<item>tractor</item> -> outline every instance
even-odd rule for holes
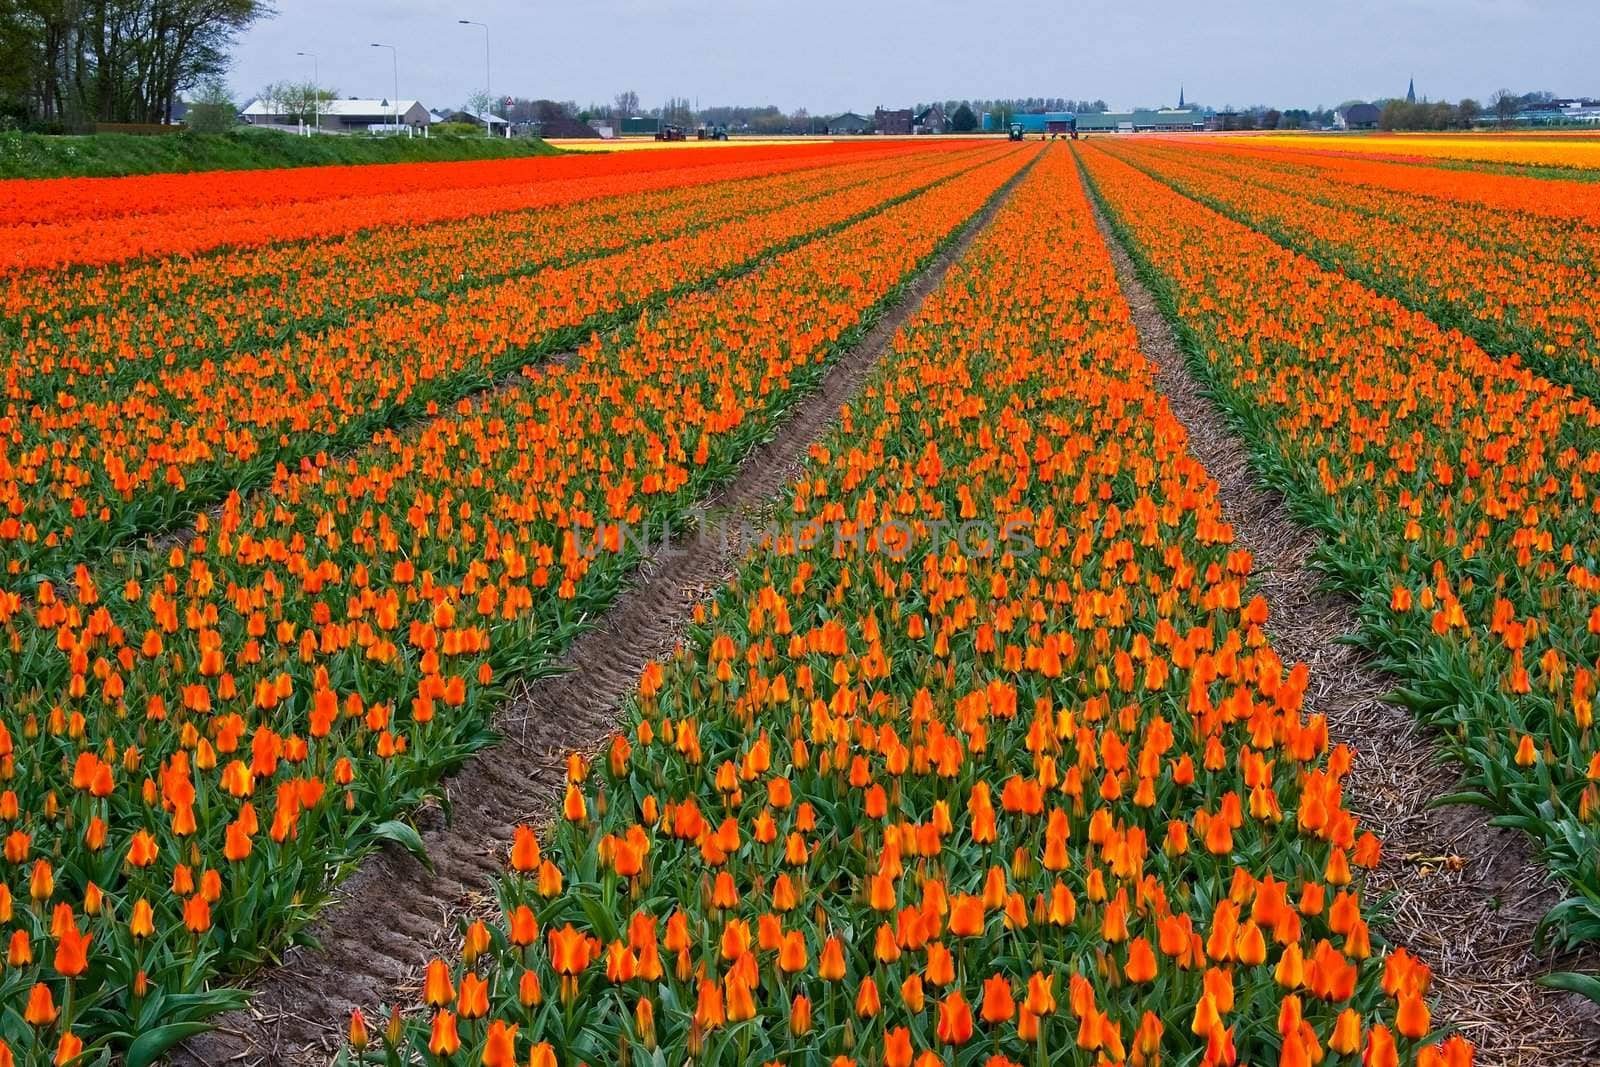
[[[1024,137],[1024,133],[1023,124],[1016,122],[1012,122],[1009,128],[1009,140],[1015,142],[1022,141]]]

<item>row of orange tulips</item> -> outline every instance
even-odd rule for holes
[[[992,146],[980,153],[939,153],[926,166],[863,167],[874,180],[864,183],[836,171],[822,172],[816,194],[756,212],[737,210],[743,186],[724,187],[723,220],[609,254],[560,263],[371,313],[261,349],[224,346],[203,329],[189,346],[178,336],[164,336],[159,360],[139,360],[104,375],[73,375],[34,401],[28,419],[17,422],[0,446],[0,558],[13,590],[111,545],[171,524],[233,491],[263,483],[282,465],[297,466],[362,441],[375,430],[477,390],[531,360],[573,346],[599,328],[618,323],[675,293],[700,285],[971,167],[997,150]],[[673,225],[674,212],[662,211],[662,226]]]
[[[368,229],[479,216],[697,183],[713,167],[727,178],[823,165],[841,160],[929,150],[927,145],[900,143],[771,145],[741,152],[737,161],[695,150],[546,157],[450,164],[404,164],[98,179],[61,179],[1,182],[5,203],[16,205],[0,228],[0,274],[46,268],[107,264],[136,258],[193,255],[215,249],[250,247],[287,240],[320,239]]]
[[[1502,813],[1501,821],[1530,831],[1573,894],[1550,915],[1551,926],[1571,940],[1600,938],[1600,738],[1592,725],[1600,635],[1600,579],[1594,519],[1600,495],[1600,406],[1479,348],[1475,343],[1201,205],[1099,149],[1080,156],[1187,340],[1194,363],[1249,443],[1260,475],[1287,495],[1294,513],[1327,536],[1319,555],[1333,583],[1359,602],[1363,641],[1403,684],[1402,698],[1431,723],[1464,764],[1469,798]]]
[[[69,582],[43,584],[31,602],[0,594],[0,780],[0,933],[10,947],[0,978],[0,1054],[142,1065],[237,999],[225,977],[284,942],[318,904],[328,878],[381,839],[415,840],[396,815],[428,795],[438,776],[485,742],[488,714],[507,680],[541,670],[609,599],[638,555],[618,524],[669,525],[729,474],[875,309],[1024,163],[1031,152],[996,145],[982,164],[777,257],[749,273],[642,314],[635,329],[589,342],[570,363],[529,370],[515,387],[485,394],[404,434],[387,431],[353,457],[278,475],[269,491],[233,498],[180,546],[79,569]]]
[[[1472,1048],[1432,1026],[1423,962],[1376,947],[1353,867],[1375,862],[1380,846],[1342,804],[1351,753],[1329,748],[1324,720],[1303,706],[1306,668],[1281,662],[1262,635],[1265,603],[1249,594],[1250,554],[1235,547],[1211,483],[1154,383],[1067,149],[1054,145],[895,344],[894,353],[793,483],[769,538],[697,620],[677,656],[647,668],[619,731],[593,761],[572,755],[559,821],[547,837],[519,829],[498,892],[501,916],[465,927],[459,958],[430,964],[416,1003],[352,1019],[345,1062],[479,1065],[626,1063],[954,1065],[1324,1063],[1468,1065]]]
[[[1600,287],[1594,251],[1600,247],[1600,229],[1579,225],[1554,226],[1546,219],[1519,213],[1319,180],[1312,168],[1269,166],[1245,155],[1228,152],[1195,153],[1149,145],[1117,146],[1112,153],[1178,189],[1334,269],[1425,313],[1443,327],[1460,329],[1496,355],[1515,356],[1541,373],[1600,398],[1600,307],[1592,297]]]

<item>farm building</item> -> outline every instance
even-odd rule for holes
[[[1381,118],[1381,111],[1376,105],[1365,103],[1358,103],[1335,113],[1335,126],[1344,129],[1376,129]]]
[[[620,131],[623,136],[636,135],[653,135],[659,131],[660,120],[654,117],[640,116],[629,116],[620,119]]]
[[[1077,127],[1080,133],[1131,132],[1182,132],[1199,131],[1210,128],[1214,117],[1211,113],[1194,108],[1165,108],[1161,109],[1138,109],[1127,112],[1107,112],[1078,115]]]
[[[448,113],[444,121],[460,124],[469,124],[482,128],[486,122],[497,135],[503,134],[510,124],[508,120],[492,113],[482,115],[467,109],[458,109]]]
[[[942,108],[938,105],[932,105],[916,113],[912,122],[912,132],[920,134],[942,134],[948,132],[948,121]]]
[[[334,132],[350,132],[366,130],[370,126],[397,122],[418,129],[426,128],[434,121],[432,113],[416,100],[400,100],[393,104],[387,99],[350,98],[323,101],[319,107],[318,128]],[[256,99],[244,108],[242,114],[252,124],[296,125],[297,117],[283,112],[277,103]]]
[[[1515,121],[1531,125],[1600,124],[1600,101],[1585,99],[1557,99],[1540,106],[1525,108],[1516,114]]]
[[[875,109],[874,120],[874,128],[877,133],[895,135],[908,135],[912,133],[913,113],[911,108],[887,110],[880,106]]]
[[[827,133],[832,134],[857,134],[869,132],[872,128],[872,121],[861,115],[851,112],[847,112],[829,119],[827,123]]]

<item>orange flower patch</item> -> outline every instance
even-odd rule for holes
[[[16,1052],[90,1039],[123,1048],[130,1033],[203,1018],[240,1000],[217,980],[274,950],[310,916],[328,877],[383,836],[406,837],[394,818],[427,797],[437,776],[486,743],[486,720],[509,679],[546,669],[587,619],[604,610],[639,553],[625,531],[669,527],[722,481],[829,364],[868,315],[1038,151],[1000,143],[952,158],[943,172],[881,176],[874,190],[841,189],[797,209],[820,234],[708,289],[659,302],[627,329],[591,338],[577,358],[453,404],[420,426],[382,432],[354,455],[279,468],[262,491],[233,494],[185,540],[71,568],[24,597],[0,593],[0,675],[7,679],[0,724],[0,924],[10,937],[1,1038]],[[526,951],[558,947],[563,970],[517,983],[519,1003],[561,1001],[596,967],[633,975],[654,967],[564,930],[545,907],[573,877],[524,839],[516,852],[539,896],[515,916],[513,936]],[[428,993],[440,1002],[427,1041],[439,1056],[476,1041],[504,991],[465,976],[432,977]],[[624,833],[606,850],[606,869],[638,879],[656,862],[649,839]],[[462,326],[445,336],[464,360],[504,341]],[[599,824],[607,805],[580,792],[566,810],[575,823]],[[717,987],[721,1013],[744,1011],[739,989]],[[486,931],[467,939],[470,957],[490,955]],[[495,1050],[528,1032],[498,1029]]]
[[[781,523],[693,627],[678,655],[647,672],[605,757],[569,763],[567,802],[540,856],[562,879],[553,895],[529,869],[527,833],[514,848],[489,951],[436,962],[454,980],[487,983],[492,1013],[456,1031],[469,1061],[514,1030],[513,1057],[537,1062],[974,1063],[1309,1063],[1371,1047],[1373,1063],[1470,1064],[1473,1050],[1458,1038],[1428,1044],[1427,966],[1374,948],[1352,862],[1375,863],[1379,846],[1343,803],[1350,753],[1329,747],[1325,721],[1305,704],[1306,668],[1282,663],[1260,633],[1264,608],[1248,594],[1249,556],[1234,549],[1211,482],[1156,388],[1067,149],[1052,147],[914,320],[787,494]],[[364,1049],[370,1061],[418,1054],[449,1009],[433,1009]],[[545,943],[520,945],[509,934],[525,906],[550,930]],[[530,977],[547,1001],[515,996]]]
[[[749,183],[721,184],[709,202],[679,192],[658,198],[635,221],[634,238],[616,252],[581,236],[544,241],[542,234],[626,230],[580,212],[570,219],[528,214],[529,232],[473,241],[474,226],[412,230],[406,238],[355,241],[375,280],[368,285],[331,255],[325,282],[354,300],[385,288],[411,290],[425,275],[409,265],[425,256],[405,243],[439,241],[433,299],[310,307],[320,288],[286,276],[257,279],[268,294],[225,282],[213,301],[193,286],[169,298],[193,309],[187,322],[144,302],[117,315],[76,316],[50,330],[25,323],[8,371],[14,410],[29,411],[0,446],[0,564],[13,582],[218,501],[231,490],[259,485],[277,468],[326,462],[325,451],[358,444],[379,427],[444,405],[543,353],[575,345],[597,328],[625,322],[629,311],[737,267],[974,165],[971,149],[809,172],[753,211],[744,205]],[[303,313],[329,316],[321,329],[289,331],[276,343],[272,327],[245,329],[240,323]],[[300,254],[292,247],[256,256],[285,272]],[[79,280],[80,298],[117,279],[90,272]],[[680,232],[645,241],[647,223]],[[475,269],[488,271],[479,284],[457,284]],[[550,256],[541,268],[520,262]],[[463,228],[465,245],[451,247]]]
[[[1598,916],[1594,859],[1600,847],[1600,742],[1592,728],[1600,627],[1595,525],[1600,488],[1600,409],[1588,398],[1484,351],[1477,344],[1205,207],[1101,150],[1080,153],[1100,195],[1152,273],[1197,356],[1193,364],[1235,417],[1261,471],[1327,539],[1322,552],[1334,584],[1362,605],[1362,639],[1403,684],[1406,702],[1432,723],[1468,769],[1465,786],[1536,835],[1552,869],[1583,891],[1552,915],[1554,930],[1582,938]]]
[[[1553,225],[1548,217],[1326,180],[1316,169],[1221,151],[1193,152],[1153,146],[1126,147],[1117,143],[1114,153],[1175,187],[1334,269],[1425,313],[1442,325],[1460,329],[1495,354],[1516,358],[1546,375],[1600,398],[1600,310],[1591,295],[1600,288],[1592,250],[1600,245],[1600,229],[1577,224]],[[1494,175],[1475,175],[1477,183],[1524,180]]]

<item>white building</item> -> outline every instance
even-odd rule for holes
[[[334,132],[364,131],[373,126],[395,123],[419,129],[427,127],[434,119],[428,109],[415,100],[400,100],[351,98],[322,101],[318,106],[318,128]],[[245,107],[242,113],[246,121],[256,124],[281,125],[297,125],[297,117],[283,111],[281,103],[256,99]]]

